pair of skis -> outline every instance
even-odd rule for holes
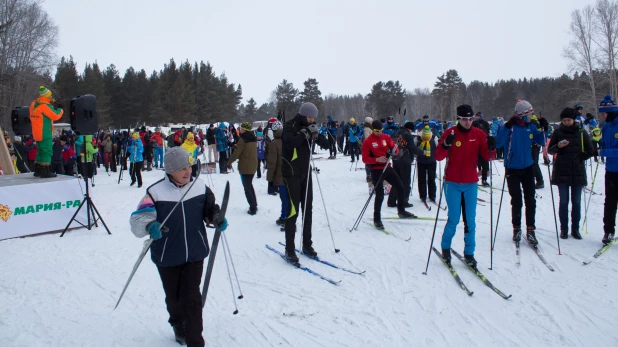
[[[534,252],[539,258],[544,265],[551,271],[555,271],[553,267],[549,264],[540,251],[539,246],[530,244],[530,243],[526,237],[522,235],[522,237]],[[514,242],[516,254],[516,265],[519,266],[521,265],[520,252],[520,244],[519,240]]]
[[[583,265],[587,265],[591,263],[593,261],[598,258],[604,253],[612,246],[616,244],[618,241],[618,239],[617,238],[613,238],[612,240],[601,248],[594,254],[592,258],[587,261],[585,261],[584,260]]]
[[[455,255],[458,259],[464,263],[468,269],[474,273],[485,285],[491,289],[497,294],[504,299],[509,299],[513,295],[507,295],[505,294],[497,288],[479,271],[477,267],[473,267],[468,264],[463,257],[459,253],[452,249],[451,248],[451,253]],[[463,290],[471,297],[474,293],[468,289],[456,271],[451,264],[445,261],[442,257],[439,251],[434,247],[432,247],[433,250],[450,272],[453,276],[456,281]]]
[[[307,267],[302,265],[299,263],[292,263],[287,260],[282,252],[274,248],[269,245],[265,245],[266,248],[273,252],[277,254],[287,263],[299,269],[318,277],[323,280],[329,283],[334,285],[338,285],[342,280],[335,280],[320,274]],[[336,265],[330,262],[320,259],[317,257],[311,257],[304,255],[308,258],[326,265],[340,270],[346,272],[358,275],[363,275],[366,271],[356,271],[345,268],[341,266]],[[295,249],[296,252],[305,255],[297,249]],[[283,245],[281,242],[279,244]]]
[[[382,228],[377,227],[374,223],[366,222],[368,224],[387,235],[389,235],[399,239],[403,241],[409,241],[411,240],[411,236],[407,237],[407,238],[400,236],[397,234],[391,232],[382,227]]]

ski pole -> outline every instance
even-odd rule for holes
[[[223,235],[224,247],[227,248],[227,252],[229,255],[230,260],[232,267],[236,280],[240,295],[239,294],[238,299],[244,299],[244,294],[243,296],[242,292],[235,267],[231,254],[231,252],[229,248],[229,244],[225,233],[223,233]]]
[[[436,212],[436,216],[430,245],[428,255],[426,266],[426,270],[421,274],[426,275],[427,275],[429,263],[432,251],[437,225],[438,219],[440,212],[441,208],[438,208]],[[442,182],[443,182],[440,189],[438,206],[442,205],[441,204],[442,199],[443,195],[443,190],[446,182],[444,178],[443,178]],[[440,171],[439,176],[443,176],[441,174],[441,162],[439,165],[439,169]],[[447,167],[448,165],[448,161],[446,165]],[[445,168],[445,172],[446,172],[446,166]]]
[[[492,252],[495,248],[495,244],[497,236],[498,229],[500,216],[504,193],[506,180],[507,176],[507,171],[508,161],[510,161],[511,154],[512,140],[513,131],[509,129],[510,133],[509,138],[509,146],[508,150],[507,155],[504,159],[504,163],[505,175],[503,179],[503,183],[501,193],[500,200],[496,222],[496,225],[494,234],[492,248]],[[493,187],[490,188],[493,190]]]
[[[497,174],[500,176],[499,170],[497,168],[494,160],[492,159],[491,161],[493,165],[496,169]],[[491,171],[491,168],[490,169]]]
[[[585,212],[585,216],[587,216],[588,212],[588,207],[585,203],[587,201],[586,194],[586,189],[582,188],[582,189],[584,196],[584,201]],[[583,224],[582,222],[582,229],[581,227],[582,232],[585,228],[586,234],[588,234],[587,224],[587,220],[585,217],[584,222]]]
[[[311,162],[310,160],[308,163],[308,169],[306,177],[307,182],[306,183],[306,187],[305,194],[304,203],[302,207],[303,211],[303,216],[301,226],[301,234],[300,241],[301,241],[299,249],[300,249],[302,254],[302,244],[304,229],[306,215],[307,207],[307,203],[309,183],[311,179]],[[311,141],[311,143],[308,139],[307,142],[309,146],[310,159],[311,161],[312,156],[312,151],[313,137]]]
[[[412,195],[414,184],[414,180],[417,172],[418,162],[418,157],[414,166],[415,166],[414,169],[412,176],[412,179],[410,188],[410,192],[409,197],[413,196]]]
[[[586,210],[587,210],[591,201],[592,194],[593,195],[594,195],[593,191],[596,180],[597,172],[598,172],[599,162],[597,161],[596,167],[592,183],[591,189],[591,193],[588,198],[588,202],[586,204]],[[584,221],[584,223],[587,223],[587,212]]]
[[[556,232],[557,241],[558,249],[559,253],[557,254],[561,255],[559,239],[558,225],[557,222],[555,204],[553,192],[553,186],[551,182],[552,175],[549,166],[547,166],[549,178],[550,187],[550,191],[552,198],[552,204],[554,215],[555,226]]]
[[[490,266],[489,270],[493,270],[493,189],[493,178],[492,165],[489,166],[490,182],[490,187],[491,185],[490,194]]]
[[[319,190],[323,204],[324,211],[325,213],[330,234],[334,249],[336,253],[341,252],[339,251],[341,250],[336,247],[335,243],[331,226],[328,215],[324,197],[322,192],[318,174],[316,171],[316,179],[318,184]],[[310,158],[315,167],[315,164],[312,155],[313,154],[310,154]]]
[[[233,313],[235,316],[238,312],[238,310],[235,293],[233,285],[229,267],[228,259],[228,255],[227,251],[225,247],[225,242],[224,240],[223,245],[224,245],[223,250],[226,266],[227,271],[228,273],[228,277],[232,293],[233,300],[235,308],[235,310]]]

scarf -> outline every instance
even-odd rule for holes
[[[426,158],[431,156],[431,147],[430,143],[432,136],[433,135],[422,135],[421,138],[422,141],[420,147],[421,150],[424,150]]]

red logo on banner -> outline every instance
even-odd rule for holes
[[[0,204],[0,220],[7,222],[13,212],[10,210],[8,205],[4,205]]]

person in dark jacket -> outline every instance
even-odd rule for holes
[[[593,156],[594,149],[588,133],[574,121],[579,114],[572,108],[565,108],[560,115],[562,124],[553,133],[549,144],[548,153],[556,156],[553,167],[553,171],[550,183],[558,186],[559,198],[560,238],[567,239],[569,230],[568,215],[569,193],[572,205],[571,218],[571,235],[576,239],[582,239],[578,229],[581,217],[581,202],[582,190],[587,184],[586,164],[583,162]]]
[[[209,127],[206,132],[206,138],[208,154],[208,161],[210,162],[214,162],[218,161],[218,152],[216,147],[215,136],[215,131],[214,124],[210,124]]]
[[[29,166],[28,155],[28,151],[34,150],[35,145],[31,143],[28,147],[22,142],[22,138],[17,135],[14,139],[13,147],[15,151],[17,168],[20,173],[26,173],[31,172]]]
[[[618,107],[609,94],[605,96],[598,109],[601,118],[604,122],[602,129],[602,137],[599,144],[601,148],[600,155],[606,158],[604,217],[603,216],[604,230],[604,236],[602,240],[603,244],[608,244],[613,240],[615,235],[616,215],[618,207]]]
[[[535,189],[540,189],[544,188],[544,180],[540,169],[539,162],[539,156],[542,150],[545,145],[546,136],[540,123],[538,120],[537,116],[533,114],[530,121],[532,125],[536,126],[539,131],[543,132],[544,136],[544,142],[542,146],[536,143],[533,143],[531,148],[532,152],[532,157],[534,161],[533,166],[535,179],[536,183],[535,185]]]
[[[484,120],[482,112],[476,112],[475,119],[472,125],[480,129],[489,137],[490,131],[490,126],[488,122]],[[487,181],[489,166],[489,161],[486,161],[483,157],[479,155],[478,168],[481,172],[482,177],[481,182],[482,186],[489,186],[489,183]]]
[[[287,218],[288,195],[284,185],[283,186],[282,165],[282,143],[283,125],[280,121],[276,120],[272,125],[273,134],[274,138],[268,147],[267,164],[267,180],[269,184],[268,194],[273,195],[277,195],[276,191],[278,188],[281,201],[281,212],[280,216],[276,221],[276,225],[284,226]]]
[[[229,141],[226,132],[226,127],[225,123],[221,122],[215,131],[216,145],[219,161],[219,168],[221,174],[228,174],[226,162],[227,164],[229,146],[228,145]]]
[[[407,208],[414,206],[409,201],[411,189],[411,177],[412,171],[411,166],[414,160],[414,157],[419,156],[423,153],[416,145],[410,129],[414,125],[409,122],[410,126],[405,127],[398,130],[396,134],[391,135],[392,138],[397,141],[400,150],[398,156],[393,157],[393,168],[401,180],[404,190],[404,199],[403,206]],[[391,188],[387,202],[387,207],[398,207],[398,193],[395,188]]]
[[[241,123],[240,130],[241,133],[235,150],[227,162],[227,166],[230,166],[234,161],[239,160],[238,168],[245,193],[246,198],[249,206],[248,214],[253,215],[257,214],[257,200],[254,188],[252,182],[257,169],[258,169],[257,146],[257,142],[255,134],[253,133],[251,124],[245,121]]]
[[[531,147],[533,143],[544,145],[544,134],[537,127],[528,122],[527,118],[534,110],[531,104],[525,100],[518,100],[515,107],[514,114],[500,129],[496,138],[497,148],[504,148],[505,157],[504,162],[509,193],[511,197],[513,234],[513,241],[518,243],[521,239],[521,228],[522,208],[525,200],[525,211],[527,239],[534,247],[538,244],[535,234],[535,221],[536,207],[534,173]],[[522,199],[522,188],[523,190],[523,202]]]
[[[55,140],[52,149],[52,155],[50,169],[50,173],[54,173],[56,175],[60,174],[64,174],[64,168],[62,152],[67,141],[66,135],[64,135]]]
[[[318,134],[318,127],[314,122],[318,114],[318,109],[312,102],[302,104],[297,115],[285,123],[283,129],[283,141],[282,156],[283,164],[282,171],[284,183],[287,189],[289,205],[287,209],[289,213],[285,223],[286,250],[285,255],[287,261],[294,264],[299,262],[298,258],[295,253],[295,247],[296,222],[300,211],[299,207],[302,202],[303,219],[302,252],[311,257],[316,257],[317,253],[312,246],[312,203],[313,197],[310,159],[311,155],[311,142],[315,141],[323,149],[327,149],[329,145],[328,141],[325,137]]]
[[[436,137],[428,126],[426,126],[421,132],[420,140],[418,146],[421,152],[417,157],[418,184],[419,198],[425,203],[428,196],[430,201],[436,203],[436,193],[437,189],[436,182],[436,175],[437,163],[435,158],[436,146]],[[413,127],[414,125],[409,126]]]
[[[215,203],[215,196],[199,177],[192,186],[191,167],[193,163],[191,155],[181,147],[175,147],[168,150],[164,157],[165,177],[148,188],[137,209],[130,217],[131,231],[138,237],[150,236],[153,240],[150,250],[152,261],[157,267],[163,286],[170,324],[173,328],[177,343],[193,346],[204,346],[205,342],[202,336],[203,325],[200,287],[204,259],[210,254],[204,223],[212,223],[220,227],[221,231],[225,231],[228,224],[226,219],[219,220],[220,207]],[[175,205],[186,192],[182,203],[174,210]],[[169,216],[165,226],[160,225]]]

